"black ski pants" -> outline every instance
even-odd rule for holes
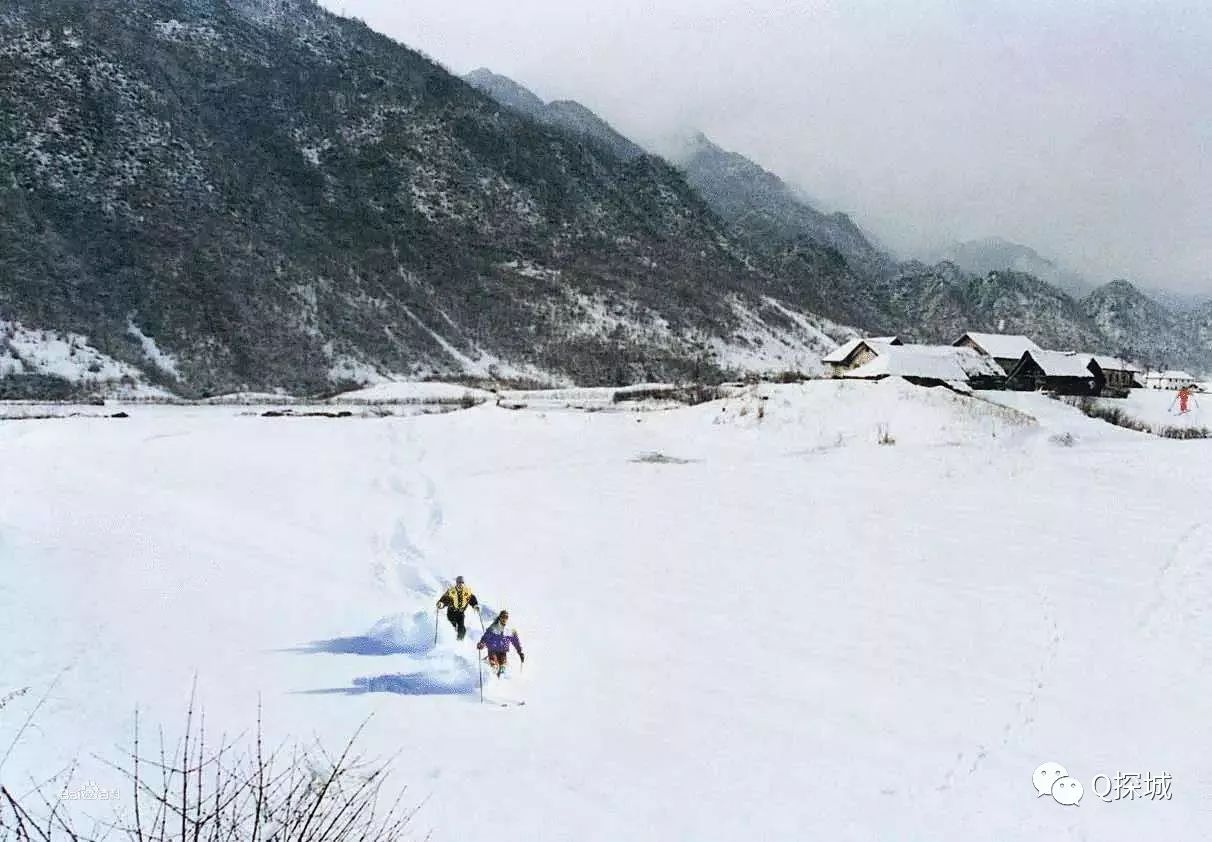
[[[462,639],[466,636],[465,615],[465,610],[459,610],[453,607],[448,607],[447,612],[447,619],[456,630],[458,639]]]

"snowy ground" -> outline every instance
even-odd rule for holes
[[[131,417],[0,422],[0,689],[32,687],[0,714],[0,751],[51,681],[62,677],[0,772],[10,786],[81,761],[77,778],[111,789],[125,785],[93,759],[127,743],[136,704],[144,722],[178,728],[195,674],[212,731],[249,729],[261,698],[270,739],[317,736],[335,747],[372,713],[363,746],[370,755],[396,755],[397,776],[423,805],[416,828],[443,840],[490,832],[503,839],[1196,840],[1212,835],[1208,658],[1212,655],[1212,474],[1191,468],[1212,458],[1212,442],[1165,441],[1110,426],[1035,394],[996,394],[998,404],[900,383],[824,382],[750,390],[731,400],[653,414],[510,411],[489,404],[445,415],[347,419],[254,417],[234,407],[129,407]],[[470,642],[431,644],[438,582],[459,573],[495,608],[509,607],[529,654],[525,672],[488,691],[526,697],[526,707],[480,706]],[[1095,774],[1171,772],[1173,799],[1102,802],[1090,792]],[[1057,760],[1087,788],[1078,808],[1034,796],[1032,770]]]

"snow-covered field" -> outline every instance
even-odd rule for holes
[[[1191,428],[1212,427],[1212,395],[1204,393],[1193,393],[1189,400],[1187,413],[1181,413],[1176,390],[1132,389],[1125,399],[1098,399],[1098,405],[1110,409],[1118,409],[1134,420],[1144,423],[1159,432],[1167,428]]]
[[[0,771],[6,785],[50,776],[78,758],[77,780],[119,790],[127,784],[97,761],[128,743],[136,705],[143,723],[177,734],[195,675],[211,733],[250,730],[261,700],[269,741],[317,736],[336,749],[372,713],[361,747],[369,756],[395,756],[396,775],[420,809],[414,827],[442,841],[489,834],[507,840],[1202,840],[1212,835],[1212,677],[1212,537],[1211,442],[1162,440],[1107,425],[1033,393],[964,397],[905,384],[833,382],[751,389],[730,400],[651,414],[512,411],[491,404],[429,417],[263,419],[230,407],[130,406],[130,417],[0,422],[0,690],[32,688],[0,713],[0,758],[38,698],[59,680]],[[433,648],[433,605],[441,584],[461,573],[492,608],[509,607],[529,656],[524,670],[488,692],[525,697],[526,707],[480,705],[472,641],[457,644],[445,623]],[[1172,799],[1102,802],[1092,791],[1096,774],[1171,773]],[[1061,762],[1086,788],[1079,807],[1036,797],[1031,773],[1045,761]]]

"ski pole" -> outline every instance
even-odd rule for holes
[[[434,645],[436,646],[438,642],[438,638],[440,619],[440,609],[435,611],[435,626]]]
[[[478,653],[477,655],[478,671],[479,681],[480,701],[482,705],[484,703],[483,682],[483,659],[479,658]]]

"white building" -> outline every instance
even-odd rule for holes
[[[1144,376],[1145,385],[1149,388],[1168,390],[1174,390],[1195,384],[1198,380],[1193,375],[1181,370],[1167,370],[1165,371],[1149,372]]]

